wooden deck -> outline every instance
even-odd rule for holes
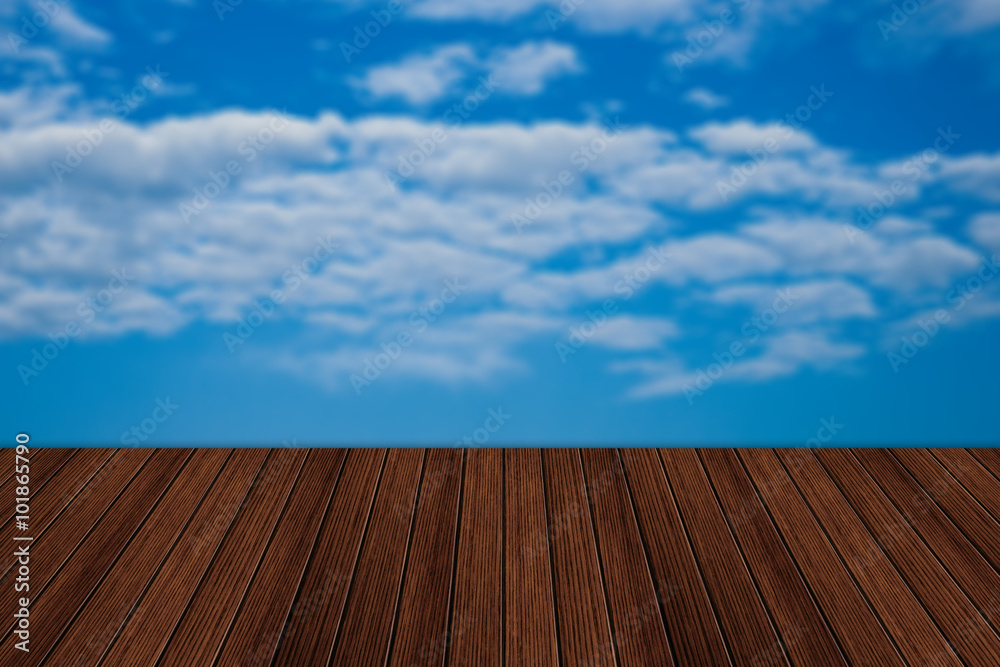
[[[30,528],[18,531],[12,511],[17,483],[10,472],[0,476],[0,499],[6,504],[1,565],[4,623],[0,665],[208,666],[213,665],[365,666],[622,665],[771,665],[1000,666],[1000,451],[951,449],[703,450],[218,449],[38,449],[31,454]],[[13,613],[21,595],[30,596],[30,652],[17,651]],[[30,536],[30,593],[14,593],[21,567],[13,553]]]

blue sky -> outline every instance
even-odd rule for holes
[[[743,444],[996,444],[1000,329],[1000,38],[1000,4],[984,1],[833,4],[816,0],[693,2],[414,0],[407,2],[6,2],[0,15],[0,426],[49,445],[412,444]]]

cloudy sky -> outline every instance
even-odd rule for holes
[[[563,0],[186,1],[12,2],[0,4],[0,423],[7,434],[28,431],[37,444],[801,444],[997,443],[1000,311],[1000,5],[986,0],[832,3],[817,0]]]

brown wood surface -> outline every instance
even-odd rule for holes
[[[329,659],[358,557],[362,541],[369,519],[376,491],[386,458],[386,450],[350,450],[347,454],[340,480],[331,502],[311,560],[297,594],[297,599],[284,624],[281,641],[274,664],[295,667],[299,665],[325,665]]]
[[[788,664],[781,644],[742,556],[713,493],[711,485],[695,451],[691,450],[663,450],[661,453],[669,481],[674,490],[691,539],[694,552],[701,565],[708,594],[713,602],[735,663],[739,665],[750,664],[766,657],[770,664]]]
[[[615,648],[621,665],[670,665],[674,664],[645,550],[619,455],[614,449],[594,449],[581,452],[594,527],[606,585]]]
[[[667,631],[679,664],[731,665],[720,629],[705,588],[700,571],[657,452],[646,449],[628,449],[621,452],[635,505],[637,518],[648,548],[651,572],[657,589]]]
[[[555,604],[563,664],[588,664],[596,667],[616,664],[603,579],[595,540],[580,454],[574,450],[553,449],[542,452],[548,515],[548,549],[544,540],[529,547],[528,557],[545,559],[551,555],[553,573]]]
[[[234,619],[301,471],[307,453],[303,450],[275,450],[269,458],[226,534],[216,556],[205,573],[193,597],[159,658],[158,665],[182,667],[214,664],[230,630]]]
[[[507,664],[549,666],[559,664],[559,657],[553,593],[551,564],[548,553],[548,536],[541,454],[536,448],[504,451],[505,499],[505,621],[506,629],[505,658]]]
[[[309,453],[264,557],[249,589],[219,657],[219,664],[267,665],[271,663],[281,638],[282,621],[287,617],[313,547],[322,521],[337,482],[345,454],[345,450],[314,450]]]
[[[729,516],[736,516],[747,504],[752,510],[748,521],[730,521],[730,525],[773,618],[781,637],[785,653],[793,664],[847,665],[833,636],[808,590],[792,558],[783,545],[777,531],[758,500],[752,485],[735,453],[730,450],[714,449],[700,451],[703,466],[712,482],[723,511]]]
[[[905,664],[881,623],[851,577],[830,540],[821,527],[773,451],[761,450],[743,450],[738,453],[761,498],[817,601],[850,663],[875,666],[900,666]],[[796,469],[799,464],[791,460],[789,468]],[[754,516],[751,510],[739,516]]]
[[[353,580],[330,664],[351,667],[361,664],[383,665],[389,648],[413,523],[425,460],[425,452],[421,450],[393,449],[388,452],[380,486]]]
[[[1000,573],[996,567],[1000,487],[994,450],[559,450],[397,449],[307,450],[285,449],[35,450],[31,458],[30,652],[17,651],[13,622],[2,628],[1,665],[202,665],[498,666],[755,665],[1000,665]],[[7,547],[0,562],[9,614],[21,565]],[[0,528],[9,548],[21,534],[8,511]],[[5,476],[0,491],[13,492],[13,477]]]
[[[915,532],[881,492],[851,453],[846,450],[826,450],[816,453],[819,459],[877,541],[877,545],[891,560],[959,656],[968,664],[1000,664],[1000,640],[993,633],[976,608]],[[863,568],[868,563],[858,563]]]
[[[445,653],[448,665],[455,667],[496,667],[503,664],[504,618],[504,582],[503,578],[504,560],[504,513],[503,450],[484,449],[467,450],[463,486],[463,496],[450,631],[434,648]]]

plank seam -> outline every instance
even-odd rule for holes
[[[175,622],[168,637],[153,660],[153,667],[157,667],[163,659],[165,653],[183,620],[189,611],[208,574],[214,561],[232,530],[233,526],[245,507],[247,499],[268,462],[275,452],[271,448],[241,499],[240,504],[226,528],[225,533],[219,541],[211,557],[208,561],[195,587],[184,606],[182,611]]]
[[[156,569],[144,586],[125,618],[97,660],[96,664],[101,665],[106,657],[144,599],[146,594],[159,574],[183,536],[219,478],[224,468],[235,453],[235,449],[231,449],[229,454],[220,467],[212,481],[208,485],[205,492],[183,526],[178,532],[176,537],[161,560]]]
[[[280,627],[280,633],[272,654],[272,662],[279,654],[285,638],[289,618],[295,609],[302,592],[301,588],[304,583],[306,575],[313,563],[320,536],[322,534],[329,516],[329,509],[341,481],[348,457],[352,450],[348,449],[345,453],[340,465],[334,485],[323,511],[323,515],[310,548],[310,552],[299,578],[294,595]]]
[[[398,627],[401,610],[401,602],[405,584],[417,516],[419,508],[423,482],[430,450],[424,448],[420,473],[413,502],[413,508],[408,532],[407,543],[403,558],[403,565],[397,592],[393,616],[393,621],[390,632],[384,663],[386,665],[390,664]]]
[[[731,665],[736,665],[729,639],[719,617],[716,602],[709,588],[705,583],[705,578],[702,566],[696,550],[694,549],[689,530],[674,491],[661,452],[657,450],[656,453],[673,503],[677,510],[677,514],[695,564],[701,581],[718,629],[721,636]]]
[[[452,630],[454,619],[454,602],[455,598],[460,538],[464,500],[464,491],[466,468],[466,462],[468,453],[468,449],[462,449],[462,467],[460,480],[459,499],[454,536],[453,565],[450,586],[449,601],[446,612],[447,616],[445,634],[445,649],[441,665],[447,665],[450,657],[450,651],[453,640]]]
[[[293,495],[301,479],[301,476],[307,462],[315,450],[309,450],[302,461],[290,488],[287,493],[278,517],[271,530],[266,543],[258,558],[253,571],[245,586],[235,611],[229,622],[221,640],[217,646],[211,663],[212,667],[216,665],[222,654],[226,644],[236,623],[242,612],[248,595],[277,533],[282,520],[291,503]]]

